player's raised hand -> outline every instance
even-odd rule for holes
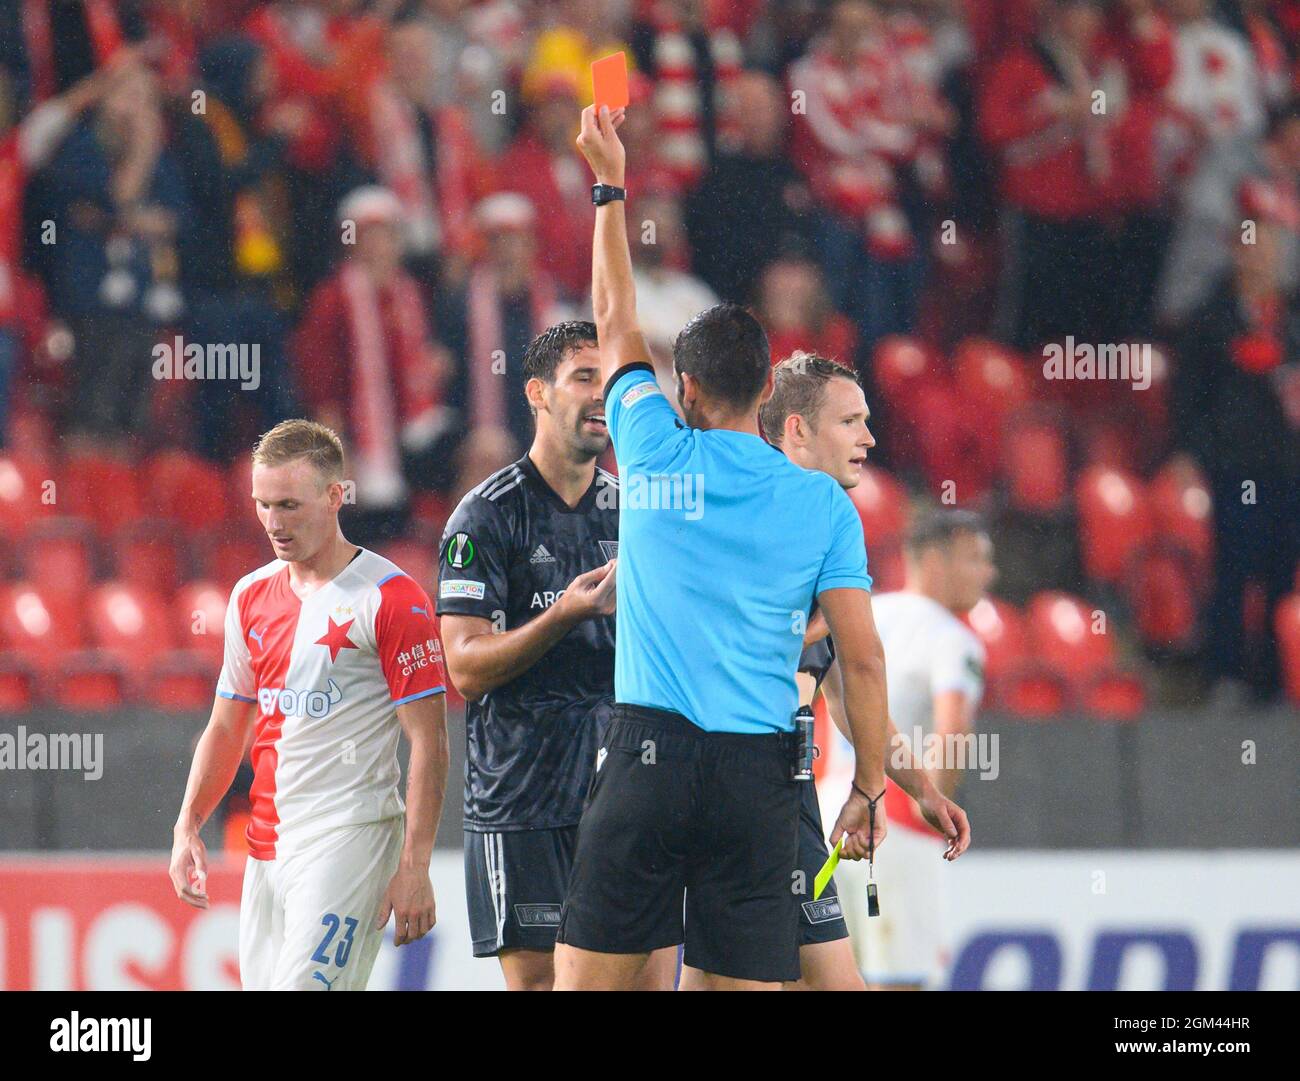
[[[599,113],[593,104],[583,109],[581,116],[581,129],[576,141],[579,149],[590,165],[598,182],[620,187],[624,187],[625,161],[625,149],[616,132],[625,117],[625,109],[619,108],[611,112],[607,106],[601,106]]]
[[[194,907],[204,909],[209,908],[209,900],[206,890],[207,866],[206,848],[196,830],[175,834],[169,870],[169,876],[179,899]]]
[[[617,560],[613,559],[602,566],[576,576],[565,590],[559,604],[569,616],[577,620],[613,615],[616,609],[616,568]]]
[[[844,841],[840,858],[854,860],[866,859],[871,848],[869,841],[873,834],[871,827],[872,821],[868,800],[855,790],[851,792],[838,817],[829,839],[832,848],[843,836]],[[883,799],[876,803],[874,817],[874,850],[878,851],[888,833]]]
[[[400,946],[415,941],[429,932],[436,923],[436,909],[434,893],[428,872],[411,867],[399,867],[386,889],[375,925],[376,930],[383,929],[391,914],[395,921],[394,944]]]
[[[955,860],[970,846],[971,832],[968,818],[963,809],[953,801],[937,793],[933,796],[918,800],[918,805],[925,820],[943,835],[947,843],[944,859],[950,861]]]

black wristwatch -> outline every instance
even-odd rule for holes
[[[592,186],[591,200],[595,206],[600,206],[615,200],[626,200],[626,188],[601,183],[597,183]]]

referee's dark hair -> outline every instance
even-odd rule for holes
[[[673,346],[674,371],[679,374],[689,374],[699,382],[704,392],[711,398],[739,410],[753,405],[765,387],[771,363],[768,339],[758,320],[745,307],[732,303],[723,303],[701,312],[691,319],[678,334]]]
[[[819,355],[802,351],[797,351],[777,364],[773,370],[774,389],[772,395],[760,410],[760,420],[765,437],[775,446],[781,447],[785,423],[791,415],[801,415],[815,431],[815,419],[825,399],[827,386],[832,378],[843,378],[859,383],[858,375],[852,369]]]
[[[569,320],[552,325],[534,338],[526,348],[523,359],[523,369],[525,380],[537,378],[549,384],[553,384],[559,366],[570,352],[598,344],[596,325],[591,321]]]
[[[985,522],[979,515],[969,510],[954,508],[945,508],[925,512],[917,516],[907,533],[904,543],[906,553],[913,558],[917,558],[926,550],[932,548],[947,548],[956,537],[963,534],[981,535],[988,532]]]

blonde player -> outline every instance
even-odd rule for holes
[[[983,690],[984,646],[960,618],[980,600],[995,575],[991,540],[977,515],[950,508],[918,519],[906,541],[906,588],[874,597],[873,606],[886,660],[888,696],[892,721],[907,749],[922,751],[922,760],[945,796],[953,796],[961,771],[957,748],[970,732]],[[866,863],[841,863],[838,869],[840,896],[860,967],[869,985],[877,989],[918,989],[941,986],[949,960],[946,932],[945,839],[928,824],[914,800],[890,780],[886,784],[885,802],[891,827],[890,846],[874,864],[881,915],[866,916]],[[849,786],[843,770],[843,737],[837,732],[819,794],[824,807],[833,806]],[[843,713],[835,679],[824,684],[832,718]]]
[[[174,836],[170,876],[179,898],[205,909],[207,856],[198,832],[229,788],[251,733],[254,782],[240,917],[240,970],[244,989],[315,990],[365,989],[389,916],[395,916],[395,942],[400,946],[427,934],[436,919],[429,865],[448,767],[442,651],[426,591],[391,562],[344,539],[337,518],[343,499],[343,447],[333,431],[312,422],[290,419],[263,435],[253,454],[252,498],[277,558],[238,581],[231,595],[225,625],[225,658],[209,723],[198,744]],[[411,746],[406,807],[399,793],[398,738],[403,730]]]
[[[855,373],[828,359],[798,351],[775,367],[773,392],[760,412],[765,437],[799,466],[829,474],[846,490],[857,487],[869,451],[876,443],[869,429],[870,413]],[[801,978],[785,986],[793,990],[865,990],[850,943],[843,896],[833,876],[820,898],[801,897],[798,937]],[[963,810],[939,791],[931,777],[904,752],[894,761],[886,760],[887,778],[917,796],[923,814],[947,835],[943,851],[948,859],[956,859],[970,843],[970,827]],[[841,680],[834,645],[819,611],[810,622],[796,676],[800,705],[811,705],[820,691],[835,701],[835,722],[844,726]],[[813,880],[828,854],[817,794],[808,784],[801,803],[797,881],[811,894]],[[694,973],[685,967],[681,985],[690,987]],[[853,779],[850,765],[845,787]]]

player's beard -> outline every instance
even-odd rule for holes
[[[587,416],[579,415],[575,427],[575,449],[591,457],[597,457],[605,451],[609,444],[609,436],[607,430],[598,433],[590,430],[586,427]]]

